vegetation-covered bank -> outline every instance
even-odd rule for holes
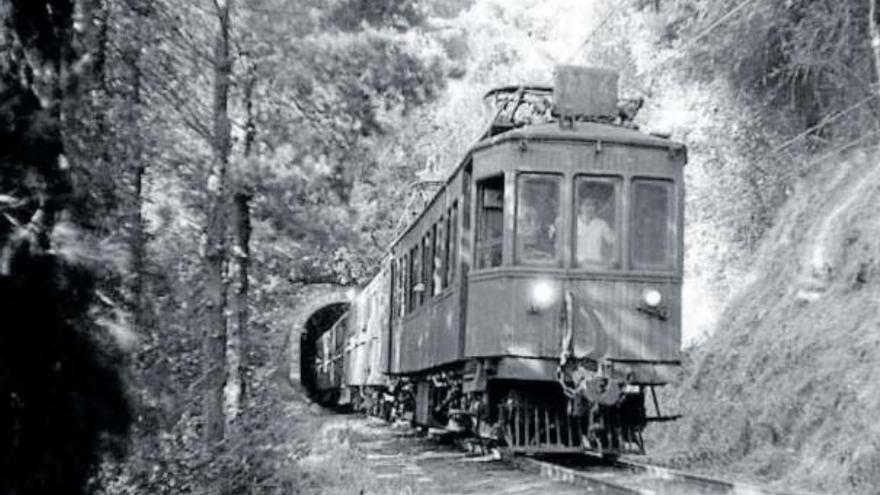
[[[880,483],[880,460],[875,416],[880,342],[878,243],[880,236],[880,170],[877,152],[877,77],[870,47],[872,2],[745,2],[735,5],[682,1],[663,4],[651,15],[679,61],[671,66],[671,78],[723,90],[699,95],[705,115],[692,118],[689,143],[697,149],[691,164],[697,177],[709,179],[703,188],[693,181],[689,206],[707,206],[689,220],[691,274],[719,281],[729,294],[721,297],[721,313],[703,342],[689,350],[680,385],[668,389],[669,407],[685,415],[679,422],[650,429],[657,457],[674,465],[823,492],[873,494]],[[675,52],[678,40],[685,40],[683,52]],[[720,224],[723,242],[711,229]]]
[[[669,405],[685,415],[681,421],[653,429],[659,442],[654,451],[670,450],[666,461],[681,466],[707,468],[723,474],[736,473],[785,486],[797,486],[827,493],[875,493],[880,481],[880,432],[875,414],[880,406],[880,263],[880,166],[873,151],[855,153],[829,164],[798,183],[796,189],[758,249],[748,281],[726,307],[716,334],[691,352],[688,371]]]

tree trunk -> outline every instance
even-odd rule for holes
[[[214,51],[213,142],[214,159],[207,186],[210,210],[207,222],[205,256],[207,306],[203,345],[203,370],[205,381],[203,400],[203,439],[211,444],[223,439],[225,430],[224,399],[224,389],[227,377],[226,348],[227,337],[226,318],[226,283],[224,274],[227,258],[226,235],[227,224],[226,181],[231,139],[228,112],[228,103],[232,61],[230,57],[230,0],[219,0],[217,13],[219,24]]]
[[[252,357],[252,351],[248,331],[249,313],[248,309],[249,291],[249,241],[251,232],[250,213],[250,195],[244,192],[237,192],[234,198],[235,216],[236,256],[238,267],[238,282],[236,292],[236,328],[239,340],[240,350],[239,367],[240,393],[239,402],[243,411],[246,407],[248,394],[250,393]]]
[[[107,81],[107,59],[109,40],[110,9],[105,0],[89,0],[83,8],[85,18],[83,23],[86,27],[87,32],[86,49],[94,54],[88,88],[95,96],[91,103],[96,106],[90,110],[95,121],[95,134],[90,136],[92,148],[97,148],[90,158],[98,162],[93,165],[103,173],[112,171],[112,161],[111,144],[114,140],[111,136],[112,130],[109,120],[109,110],[111,97]]]
[[[143,182],[146,169],[143,156],[143,140],[139,129],[141,121],[143,77],[141,67],[141,51],[143,47],[142,25],[145,20],[141,11],[137,7],[130,11],[133,32],[126,45],[123,58],[126,64],[128,92],[125,103],[126,130],[125,135],[125,169],[131,183],[131,188],[127,195],[130,199],[126,201],[127,209],[126,215],[129,228],[129,244],[132,271],[130,285],[134,330],[139,335],[146,336],[147,324],[147,316],[144,283],[144,274],[146,267],[146,238],[144,229],[143,206]]]
[[[878,0],[869,0],[869,27],[875,74],[875,91],[880,92],[880,29],[878,17]]]
[[[240,349],[239,366],[240,395],[238,400],[242,410],[246,408],[248,395],[251,387],[253,351],[248,330],[249,310],[249,283],[250,251],[249,244],[251,232],[250,211],[251,194],[246,184],[240,179],[234,199],[235,214],[236,254],[238,265],[238,284],[236,292],[236,323]],[[256,82],[256,67],[251,63],[249,67],[244,89],[244,103],[246,115],[244,147],[244,166],[247,166],[247,158],[249,158],[256,135],[256,124],[253,112],[253,93]]]

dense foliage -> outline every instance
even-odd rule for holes
[[[64,1],[5,2],[0,9],[0,30],[5,48],[0,57],[0,213],[0,310],[4,317],[0,343],[0,493],[87,493],[86,485],[105,453],[122,453],[132,418],[122,379],[122,360],[116,345],[125,339],[126,332],[108,332],[101,325],[102,318],[112,317],[112,309],[99,303],[96,282],[113,278],[113,269],[99,266],[110,259],[90,247],[88,229],[96,212],[86,206],[77,182],[83,175],[71,166],[67,157],[78,134],[69,130],[65,116],[76,111],[81,102],[74,95],[82,74],[76,71],[72,3]]]
[[[869,143],[872,138],[880,105],[876,98],[876,75],[870,46],[868,10],[870,2],[858,0],[838,1],[747,1],[732,5],[716,2],[682,0],[664,2],[657,16],[662,19],[660,39],[668,46],[682,49],[666,67],[693,81],[722,82],[729,87],[738,108],[745,109],[747,119],[727,128],[748,162],[739,173],[747,182],[741,189],[749,199],[746,205],[752,227],[741,226],[752,247],[769,225],[797,178],[812,171],[811,167],[821,160],[823,153],[836,151],[838,147]]]
[[[288,2],[266,1],[231,5],[228,25],[221,21],[213,3],[179,4],[175,2],[107,2],[107,48],[122,85],[107,92],[105,104],[118,109],[118,120],[110,124],[117,141],[132,149],[140,170],[129,213],[140,220],[142,248],[141,291],[138,332],[142,339],[134,362],[133,387],[138,396],[139,418],[128,463],[107,466],[103,479],[109,492],[289,493],[297,476],[287,445],[293,435],[285,424],[294,425],[282,391],[288,378],[275,372],[285,354],[299,289],[310,283],[354,284],[370,274],[365,268],[381,252],[385,238],[362,246],[361,237],[375,232],[358,226],[357,215],[391,206],[372,204],[358,212],[352,202],[353,191],[376,190],[394,185],[368,182],[378,168],[374,142],[414,108],[434,98],[444,83],[445,55],[412,31],[421,20],[420,7],[410,2],[389,2],[393,22],[373,11],[377,3],[316,2],[307,9],[291,9]],[[207,416],[212,410],[204,391],[215,386],[223,375],[223,440],[205,442]],[[232,360],[218,364],[204,346],[206,339],[227,338]],[[215,299],[209,264],[221,258],[223,299]],[[226,66],[218,57],[216,40],[228,28],[230,41]],[[237,226],[242,213],[250,226],[243,245]],[[247,290],[240,298],[242,261],[247,261]],[[224,302],[222,329],[209,317]],[[219,222],[225,225],[218,240],[208,229]],[[217,142],[229,125],[229,150]],[[409,181],[413,170],[406,169],[393,183]],[[122,297],[134,297],[134,284],[122,290]],[[221,173],[216,165],[225,158],[228,162]],[[132,30],[139,35],[133,41],[126,36]],[[133,126],[146,133],[130,133]]]

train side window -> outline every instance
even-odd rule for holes
[[[472,162],[470,162],[465,166],[462,178],[462,191],[460,211],[461,211],[461,228],[465,231],[470,231],[472,227],[470,214],[472,206],[471,204],[472,172]]]
[[[560,227],[561,223],[560,202],[561,176],[546,174],[520,174],[517,179],[516,253],[515,254],[517,263],[528,264],[553,264],[558,262],[561,245]]]
[[[442,217],[434,227],[435,231],[435,245],[433,279],[434,296],[440,294],[446,286],[444,274],[446,243],[446,219]]]
[[[408,293],[408,313],[414,311],[417,306],[417,294],[414,289],[418,281],[417,270],[417,264],[416,249],[415,247],[410,250],[408,257],[407,287]]]
[[[433,250],[434,245],[433,238],[433,229],[429,229],[423,240],[423,269],[422,280],[424,284],[424,294],[423,301],[427,302],[433,294],[433,268],[434,264],[433,259],[434,255]]]
[[[362,332],[366,332],[373,313],[373,301],[372,292],[366,295],[364,303],[365,311],[362,318],[360,318]]]
[[[487,268],[501,265],[502,259],[504,207],[504,176],[498,176],[481,180],[477,185],[477,235],[476,242],[477,268]]]
[[[400,269],[401,304],[401,316],[404,316],[408,313],[410,305],[409,276],[410,264],[409,259],[409,253],[403,255],[403,257]]]
[[[673,204],[673,184],[670,180],[648,179],[634,179],[632,184],[631,241],[631,258],[633,268],[671,270],[674,264],[674,237],[676,230],[676,221]]]
[[[454,283],[458,261],[458,248],[459,244],[458,233],[458,202],[454,202],[450,210],[448,221],[449,225],[448,230],[449,234],[448,239],[447,260],[446,265],[447,269],[446,276],[446,284],[450,285]]]
[[[392,321],[397,320],[400,315],[399,306],[400,297],[401,293],[399,281],[400,281],[400,260],[397,259],[392,260],[391,281],[390,279],[391,287],[391,302],[389,310]]]
[[[422,297],[424,293],[424,285],[421,278],[421,267],[422,263],[421,256],[421,242],[417,240],[416,244],[411,253],[412,257],[412,271],[411,280],[413,295],[413,310],[421,306],[423,299]]]
[[[574,233],[575,248],[574,255],[576,267],[593,267],[616,268],[620,266],[620,234],[618,226],[618,210],[619,194],[621,182],[619,178],[609,177],[592,177],[580,176],[575,178]]]

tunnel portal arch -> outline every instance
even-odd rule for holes
[[[339,287],[323,293],[309,299],[294,326],[291,341],[291,353],[290,358],[292,365],[290,370],[292,382],[301,384],[307,395],[314,400],[318,399],[314,393],[315,376],[311,357],[315,352],[315,343],[320,335],[330,328],[349,308],[351,303],[352,288]]]

